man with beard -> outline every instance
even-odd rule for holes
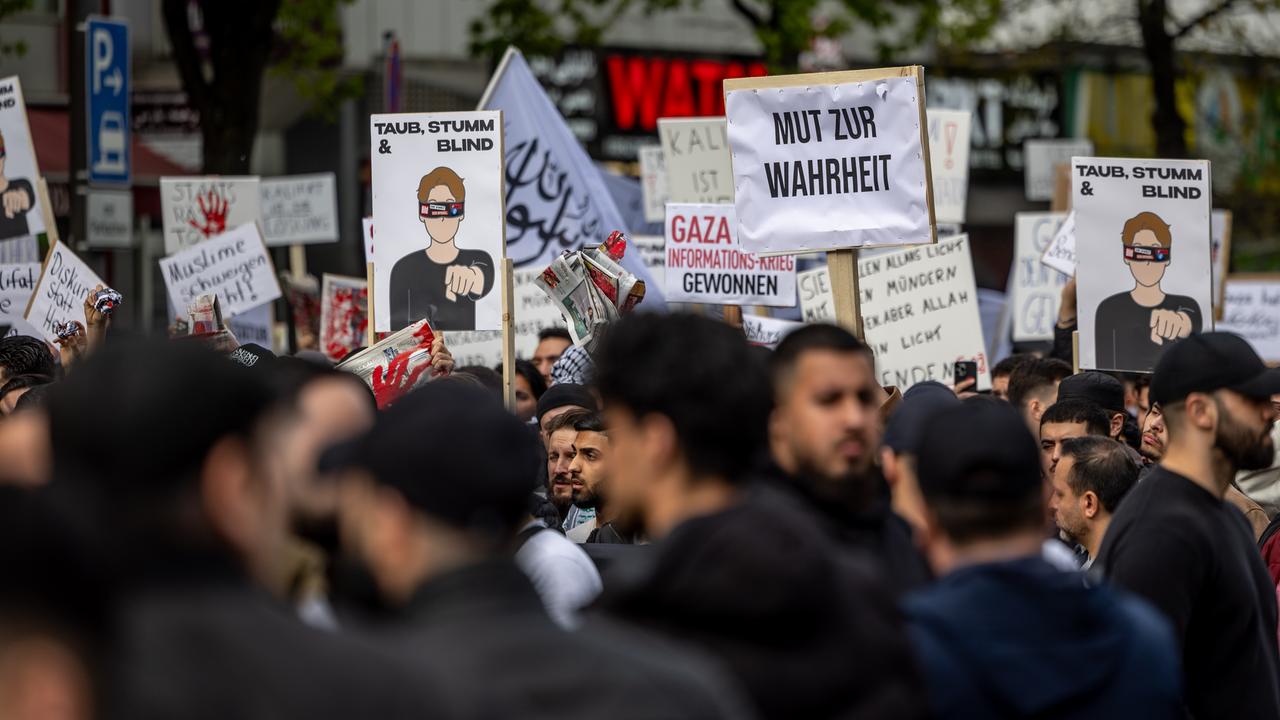
[[[1195,717],[1280,718],[1280,658],[1278,653],[1276,592],[1244,517],[1223,499],[1237,469],[1257,469],[1271,463],[1274,451],[1269,429],[1277,416],[1269,397],[1280,390],[1280,371],[1268,369],[1245,340],[1227,332],[1196,334],[1175,343],[1160,356],[1150,388],[1150,401],[1160,404],[1169,437],[1161,464],[1132,491],[1114,516],[1097,561],[1114,584],[1145,596],[1170,619],[1181,645],[1188,710]]]
[[[877,403],[879,389],[874,380],[869,348],[846,330],[832,325],[814,324],[796,330],[781,341],[769,361],[775,406],[769,424],[769,446],[773,462],[765,474],[772,480],[797,490],[817,513],[824,530],[853,554],[869,553],[877,560],[892,589],[902,593],[926,583],[931,575],[912,539],[910,526],[892,510],[889,488],[875,462],[881,439],[881,422]]]
[[[1050,505],[1056,526],[1068,540],[1083,547],[1088,557],[1083,567],[1089,568],[1096,557],[1112,517],[1121,501],[1137,481],[1138,469],[1129,458],[1123,446],[1111,439],[1094,435],[1067,438],[1061,442],[1060,455],[1050,479],[1052,490]]]
[[[576,432],[573,444],[574,456],[570,468],[573,503],[575,507],[594,510],[596,515],[592,521],[579,525],[566,533],[567,537],[577,543],[631,544],[633,540],[628,528],[620,527],[618,507],[609,500],[610,460],[609,438],[599,415],[589,414],[575,421],[573,428]]]
[[[547,461],[547,498],[556,507],[562,521],[561,528],[567,532],[585,523],[593,522],[595,518],[595,509],[584,510],[573,504],[573,482],[570,470],[576,455],[574,443],[577,433],[573,425],[590,414],[586,409],[573,408],[548,421],[545,434]]]

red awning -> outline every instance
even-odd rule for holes
[[[70,149],[68,110],[28,109],[28,119],[40,169],[43,174],[59,176],[70,178]],[[142,145],[136,135],[132,135],[132,173],[135,183],[156,184],[160,176],[189,175],[193,173]]]

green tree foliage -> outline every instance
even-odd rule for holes
[[[0,22],[13,15],[31,10],[34,5],[34,0],[0,0]],[[19,39],[10,42],[0,42],[0,57],[11,56],[21,56],[25,54],[27,47],[25,40]]]

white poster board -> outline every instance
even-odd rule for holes
[[[373,262],[374,246],[374,235],[373,220],[370,216],[362,219],[362,237],[366,264]]]
[[[281,289],[268,253],[255,224],[247,223],[200,244],[159,260],[171,306],[181,314],[199,296],[212,293],[218,297],[224,315],[234,316],[281,297]]]
[[[664,229],[667,251],[665,271],[667,301],[729,305],[759,305],[791,308],[796,303],[795,258],[791,256],[760,257],[744,251],[738,242],[736,217],[733,204],[701,204],[667,203]]]
[[[1076,253],[1076,229],[1075,214],[1074,210],[1067,214],[1044,249],[1040,258],[1042,264],[1068,277],[1074,276],[1077,262]]]
[[[1238,275],[1226,279],[1223,319],[1216,326],[1217,330],[1232,332],[1245,338],[1265,362],[1280,363],[1280,276],[1260,276]]]
[[[895,386],[904,391],[917,382],[934,380],[950,386],[954,381],[954,363],[959,360],[977,361],[979,371],[978,390],[990,389],[990,378],[975,282],[967,234],[939,240],[938,244],[906,249],[859,261],[859,292],[865,339],[876,355],[876,369],[881,386]]]
[[[59,323],[75,321],[85,325],[84,302],[97,285],[104,284],[94,271],[64,244],[54,241],[43,264],[42,272],[24,314],[25,319],[38,328],[44,340],[53,341],[58,337],[54,330]]]
[[[1016,342],[1051,341],[1054,336],[1054,328],[1061,299],[1061,288],[1070,280],[1069,276],[1044,264],[1041,260],[1067,215],[1063,213],[1024,212],[1015,214],[1015,250],[1007,295],[1009,300],[1012,323],[1012,339]]]
[[[744,314],[742,318],[744,335],[750,344],[774,349],[781,340],[789,333],[803,326],[803,323],[782,319],[756,315]]]
[[[628,237],[629,243],[628,251],[638,253],[640,259],[653,278],[660,286],[665,287],[665,254],[666,242],[664,237],[659,235],[633,235]]]
[[[133,197],[131,191],[118,191],[91,189],[86,196],[86,233],[89,246],[95,248],[125,249],[133,246]]]
[[[658,128],[667,176],[667,202],[692,203],[734,203],[734,188],[725,117],[713,118],[658,118]]]
[[[726,80],[725,92],[740,241],[745,249],[761,254],[798,253],[860,247],[932,243],[935,238],[923,97],[923,71],[917,67]]]
[[[335,174],[325,173],[266,178],[260,181],[263,239],[268,246],[284,246],[298,244],[331,243],[339,239]]]
[[[41,263],[0,264],[0,338],[6,333],[5,327],[12,327],[16,320],[22,319],[41,274]]]
[[[1031,201],[1052,201],[1056,181],[1055,169],[1058,165],[1070,163],[1072,157],[1094,155],[1093,143],[1087,139],[1035,139],[1025,141],[1023,149],[1024,157],[1024,179],[1026,198]]]
[[[1077,275],[1080,366],[1087,369],[1150,372],[1163,352],[1174,340],[1213,327],[1211,292],[1211,173],[1208,161],[1077,158],[1072,161],[1073,206],[1076,217],[1076,249],[1079,266],[1088,270]]]
[[[502,114],[496,110],[475,112],[380,114],[371,116],[371,138],[373,215],[377,220],[380,241],[374,246],[375,329],[380,332],[396,331],[426,317],[434,330],[496,330],[501,328],[500,272],[504,249],[504,188],[502,142]]]
[[[966,110],[946,110],[932,109],[927,111],[931,168],[936,223],[963,224],[965,219],[971,134],[971,113]]]
[[[797,274],[802,315],[805,323],[837,323],[828,267],[822,266]]]
[[[37,186],[40,176],[36,154],[30,132],[26,107],[19,78],[12,76],[0,79],[0,147],[5,152],[0,164],[0,240],[42,233],[45,229],[44,216],[39,204]]]
[[[162,177],[160,183],[161,209],[163,220],[164,244],[165,254],[172,254],[246,223],[257,222],[260,218],[260,198],[259,177],[209,176],[205,177]]]
[[[661,145],[639,147],[638,157],[644,206],[644,218],[646,222],[653,223],[663,222],[665,218],[665,204],[668,200],[666,167],[663,150]]]

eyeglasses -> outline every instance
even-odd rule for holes
[[[1156,262],[1168,262],[1170,259],[1170,249],[1161,247],[1131,246],[1124,246],[1124,256],[1126,260]]]
[[[420,218],[458,218],[464,215],[464,202],[428,202],[426,203],[420,203]]]

